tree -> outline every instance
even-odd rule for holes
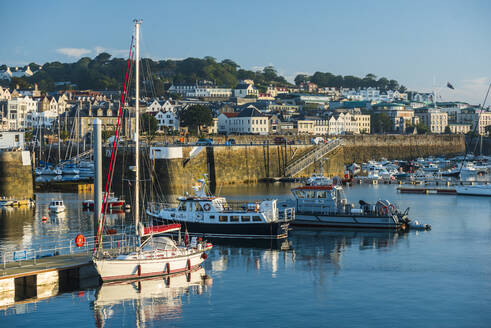
[[[60,138],[64,141],[66,141],[67,140],[69,136],[69,132],[67,130],[63,130],[61,131],[60,132]]]
[[[301,84],[309,81],[309,76],[305,74],[299,74],[295,77],[294,81],[297,86]]]
[[[429,132],[429,131],[428,127],[423,123],[421,122],[416,125],[417,133],[420,134],[425,134]]]
[[[211,110],[207,106],[199,105],[191,105],[184,110],[181,114],[181,121],[183,126],[187,126],[193,133],[199,132],[200,126],[210,126],[213,121]]]
[[[150,138],[151,140],[155,135],[155,134],[158,129],[158,122],[156,118],[152,115],[147,113],[145,113],[140,116],[140,123],[141,131],[147,134]]]
[[[385,113],[375,113],[377,114],[372,113],[371,116],[371,131],[375,133],[384,133],[391,132],[392,130],[392,125],[393,127],[392,121],[389,116]]]

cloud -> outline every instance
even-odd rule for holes
[[[92,53],[91,52],[91,50],[83,48],[59,48],[55,51],[66,56],[71,57],[80,57],[84,55]]]

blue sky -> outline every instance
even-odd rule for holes
[[[491,77],[491,1],[418,1],[234,1],[49,1],[19,1],[0,1],[2,44],[0,52],[0,64],[23,65],[33,61],[40,64],[50,61],[72,62],[83,56],[93,57],[102,50],[121,57],[127,53],[133,27],[132,18],[142,17],[142,55],[156,59],[213,56],[219,60],[232,59],[244,68],[254,69],[272,65],[291,82],[297,73],[330,72],[338,74],[363,76],[370,73],[395,79],[411,89],[425,91],[444,86],[448,80],[455,86],[455,91],[442,87],[440,94],[444,100],[462,100],[477,104],[482,102]]]

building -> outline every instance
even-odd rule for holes
[[[258,91],[254,86],[253,84],[249,84],[242,82],[241,83],[237,85],[235,89],[233,91],[233,96],[239,98],[254,97],[258,97]]]
[[[26,128],[30,127],[30,122],[28,118],[31,113],[37,112],[37,108],[38,106],[37,101],[29,97],[24,97],[20,96],[1,102],[0,106],[2,109],[2,114],[4,119],[3,128],[9,130],[22,130]]]
[[[218,132],[228,134],[256,134],[265,135],[269,134],[270,123],[267,116],[259,111],[256,107],[250,105],[238,113],[223,113],[218,116]]]
[[[24,132],[16,131],[3,131],[1,132],[0,133],[0,150],[20,149],[24,149]]]
[[[174,112],[168,111],[159,110],[158,112],[151,112],[157,120],[158,124],[158,130],[161,131],[171,130],[174,131],[179,130],[179,120]]]
[[[2,79],[11,80],[12,77],[22,77],[26,76],[29,77],[33,75],[34,74],[31,70],[29,66],[28,66],[24,69],[17,67],[11,69],[10,67],[9,67],[5,70],[0,71],[0,80]]]
[[[465,134],[471,131],[471,124],[465,124],[453,123],[449,123],[448,126],[450,130],[451,133],[456,134]]]
[[[435,133],[440,134],[445,132],[445,129],[448,125],[448,114],[439,110],[440,109],[431,108],[430,109],[417,111],[415,114],[420,120],[420,122],[426,125],[431,133]]]
[[[0,85],[0,101],[3,100],[9,100],[11,99],[11,95],[9,89],[7,88],[2,88]]]
[[[357,133],[364,134],[370,134],[371,132],[371,124],[370,115],[358,114],[354,114],[353,117],[357,125]]]
[[[173,93],[179,94],[186,97],[195,98],[230,98],[232,95],[232,89],[228,88],[221,88],[210,85],[172,85],[168,90],[168,92]]]
[[[180,107],[177,102],[172,100],[173,99],[166,100],[162,100],[154,99],[151,103],[147,104],[146,111],[148,113],[155,113],[155,114],[160,111],[164,112],[168,112],[177,113],[177,112]]]

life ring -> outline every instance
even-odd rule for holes
[[[84,246],[85,242],[85,238],[82,234],[78,234],[75,239],[75,243],[77,247],[81,247]]]
[[[210,204],[209,203],[205,203],[203,206],[203,208],[205,211],[209,211],[211,208]]]

